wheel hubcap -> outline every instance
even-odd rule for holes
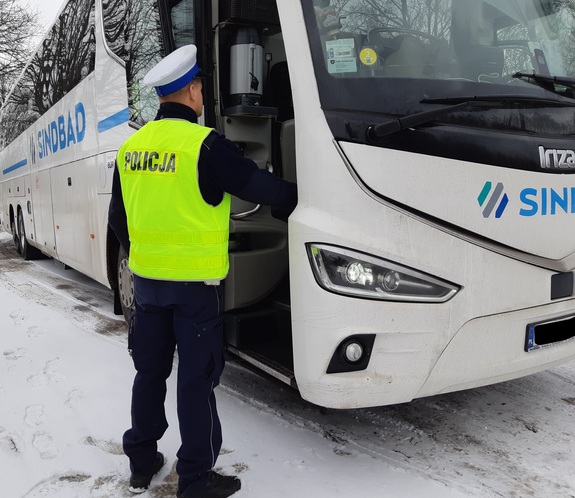
[[[132,273],[128,267],[128,263],[127,259],[122,259],[119,265],[118,277],[119,287],[119,292],[122,303],[124,307],[129,308],[133,307],[134,299],[134,278]]]

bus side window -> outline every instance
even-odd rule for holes
[[[18,83],[7,98],[3,111],[3,120],[14,124],[5,128],[5,134],[0,140],[2,146],[6,146],[16,138],[75,87],[94,70],[95,52],[95,4],[93,0],[88,2],[69,2],[41,43]]]
[[[292,92],[288,69],[287,61],[280,61],[272,66],[267,84],[265,99],[266,105],[277,108],[278,114],[276,119],[272,126],[272,162],[277,172],[285,179],[295,182],[295,125]]]
[[[289,119],[281,124],[280,133],[281,158],[282,164],[282,177],[286,180],[294,182],[297,182],[296,165],[296,154],[295,131],[295,119]]]
[[[106,42],[109,48],[124,62],[126,70],[128,100],[131,122],[141,125],[154,118],[157,110],[157,98],[153,89],[144,86],[141,81],[148,70],[160,61],[164,54],[161,49],[158,6],[156,0],[105,0],[103,4],[104,30]]]
[[[194,19],[195,21],[194,2],[184,1],[180,0],[177,4],[172,7],[170,13],[173,36],[176,49],[189,44],[194,44],[196,39]]]

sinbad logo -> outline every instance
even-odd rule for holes
[[[520,193],[520,199],[522,206],[519,212],[520,216],[529,217],[537,215],[544,216],[552,216],[563,213],[568,214],[575,214],[575,187],[564,187],[560,189],[544,188],[525,188]]]
[[[42,159],[83,141],[86,134],[86,112],[82,102],[76,104],[74,110],[69,110],[67,114],[61,115],[38,132],[37,139],[38,158]]]
[[[499,182],[492,191],[492,182],[487,181],[485,184],[478,198],[479,205],[484,208],[483,211],[483,217],[488,218],[495,209],[495,218],[500,218],[505,210],[509,201],[507,194],[505,193],[503,184]]]
[[[553,216],[561,214],[575,214],[575,187],[563,187],[559,189],[555,189],[546,187],[534,188],[529,187],[520,191],[519,196],[520,207],[518,214],[523,217],[542,216]],[[505,210],[509,202],[509,198],[504,191],[504,187],[502,183],[497,183],[494,189],[492,182],[488,181],[485,184],[478,198],[478,203],[483,209],[483,218],[489,218],[495,209],[495,218],[500,218]]]

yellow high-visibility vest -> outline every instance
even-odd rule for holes
[[[201,194],[198,181],[198,164],[201,145],[212,129],[183,120],[164,119],[147,123],[124,143],[118,152],[117,159],[130,239],[129,267],[137,275],[153,279],[181,281],[202,281],[223,279],[229,271],[228,245],[230,206],[230,195],[226,193],[221,203],[215,207],[206,203]]]

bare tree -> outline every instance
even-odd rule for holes
[[[332,0],[331,4],[335,7],[338,15],[344,19],[345,29],[354,32],[361,32],[368,33],[375,28],[384,28],[388,29],[399,28],[414,30],[423,32],[433,36],[444,37],[449,27],[450,3],[443,0],[389,0],[385,1],[377,0]]]
[[[575,76],[575,55],[572,48],[575,41],[575,0],[557,0],[556,7],[563,7],[563,15],[561,19],[566,27],[561,33],[560,37],[564,41],[561,45],[562,50],[561,51],[565,68],[565,75],[573,77]]]
[[[33,50],[33,40],[39,29],[38,12],[20,4],[20,0],[0,0],[0,106],[4,101],[10,88],[23,69]]]

